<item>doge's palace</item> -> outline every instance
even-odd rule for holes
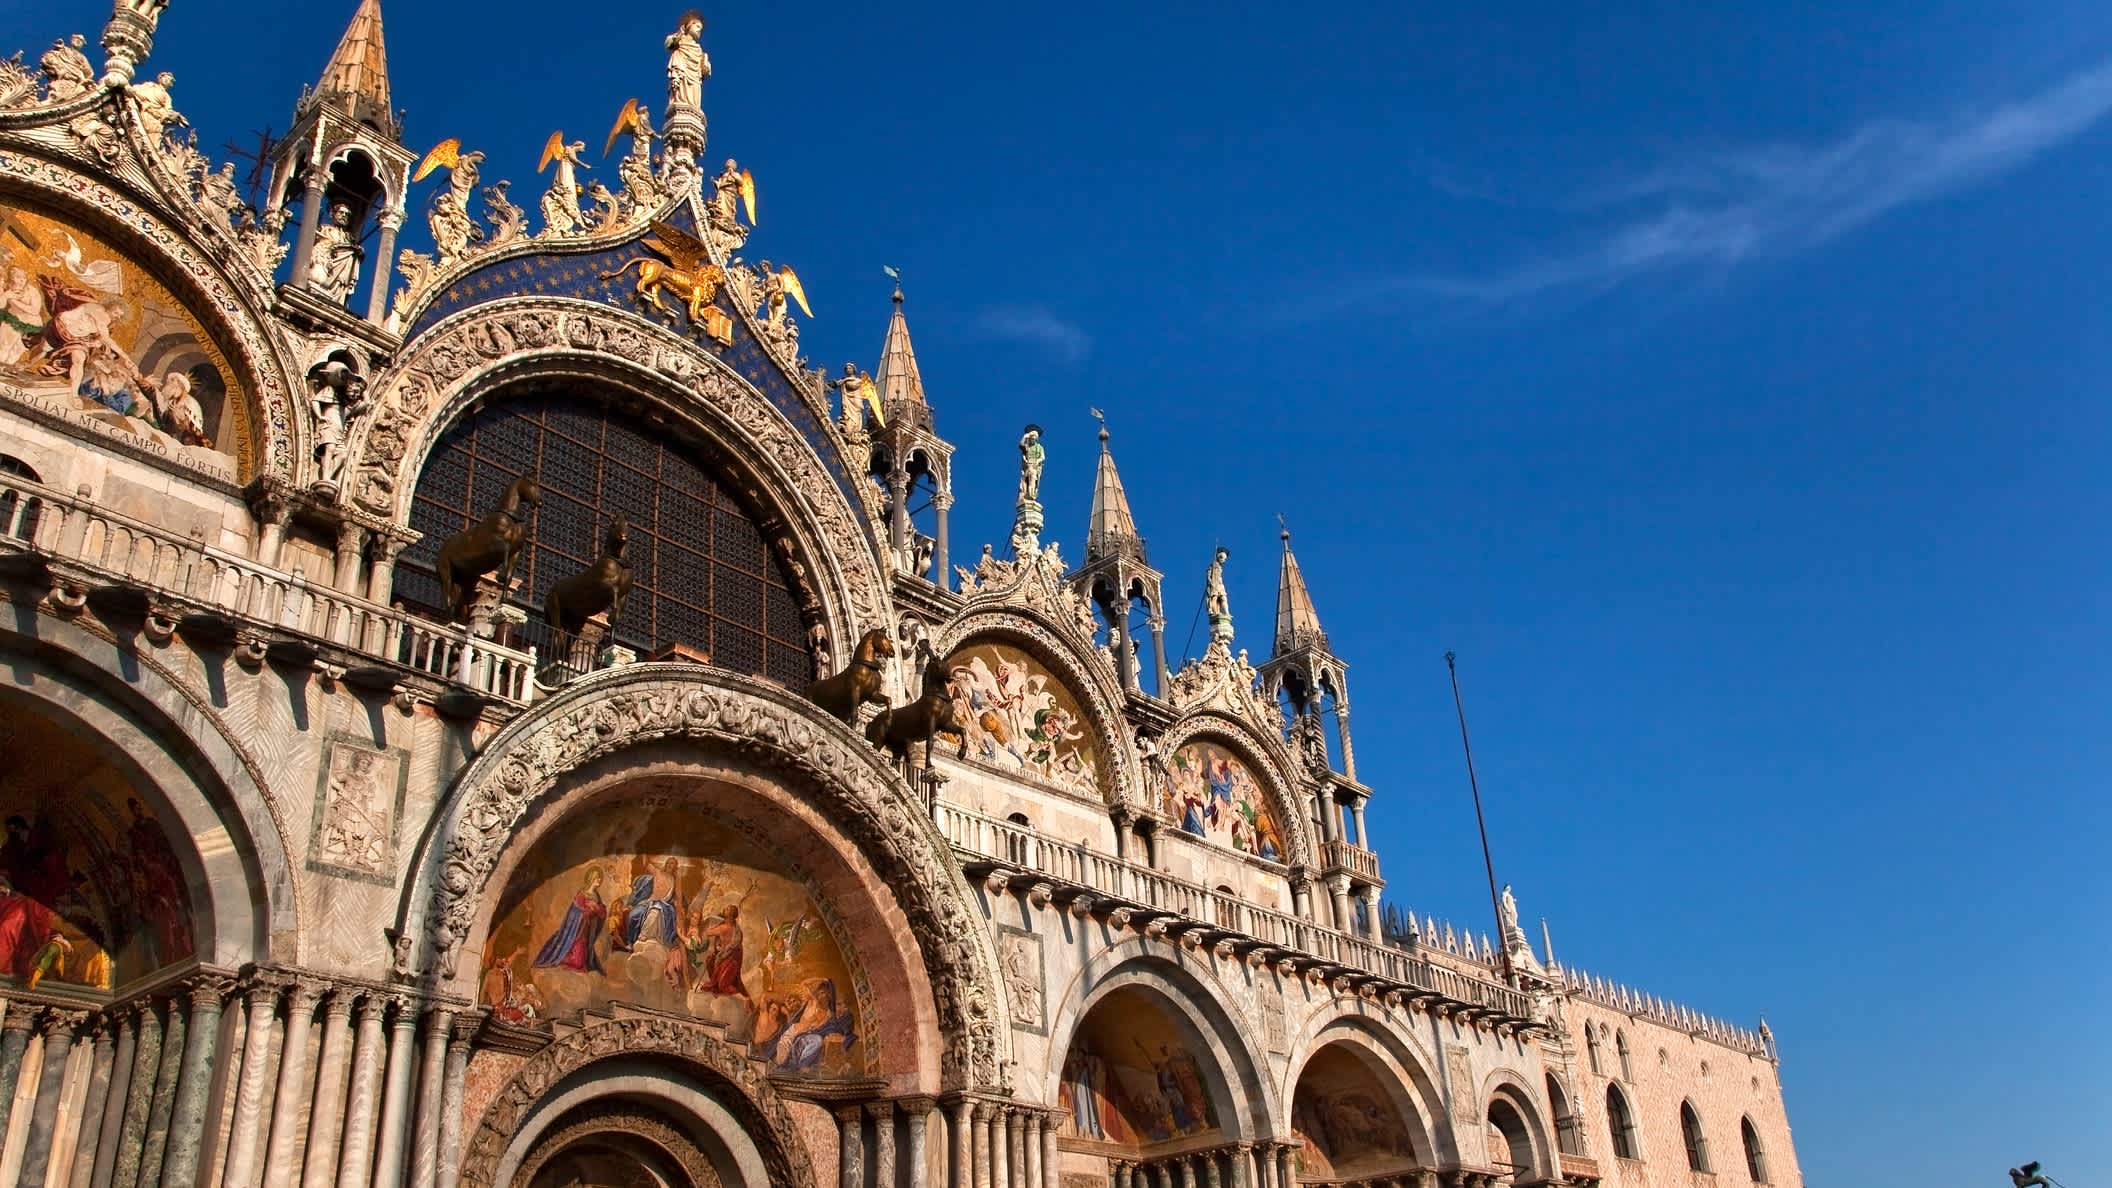
[[[1376,790],[1358,780],[1348,680],[1284,533],[1274,618],[1226,597],[1227,555],[1179,560],[1183,602],[1200,575],[1210,643],[1200,660],[1168,666],[1164,590],[1102,427],[1085,544],[1069,559],[1040,502],[1046,452],[1091,445],[1023,433],[973,447],[1019,458],[1008,542],[951,541],[953,454],[920,373],[899,288],[877,360],[817,368],[801,352],[807,292],[755,231],[754,175],[707,144],[704,21],[686,13],[635,62],[644,100],[623,101],[592,173],[589,140],[554,132],[527,187],[485,175],[473,141],[411,142],[391,101],[379,0],[362,0],[251,191],[204,151],[176,105],[154,36],[184,5],[119,0],[106,28],[0,60],[0,1113],[0,1188],[687,1188],[1291,1188],[1295,1185],[1801,1187],[1772,1039],[1562,964],[1504,891],[1496,937],[1407,910],[1366,838]]]

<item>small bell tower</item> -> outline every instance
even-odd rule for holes
[[[311,297],[322,310],[341,309],[378,327],[385,313],[397,233],[404,219],[407,188],[415,154],[401,142],[401,125],[391,103],[379,0],[362,0],[317,83],[298,99],[292,129],[275,147],[266,216],[276,230],[291,218],[299,219],[286,288]]]
[[[1282,551],[1272,657],[1258,669],[1264,694],[1271,699],[1288,697],[1293,739],[1309,747],[1316,741],[1323,759],[1328,749],[1320,719],[1325,709],[1332,709],[1336,724],[1338,766],[1330,761],[1329,765],[1352,781],[1356,780],[1346,684],[1346,665],[1332,652],[1291,545],[1288,527],[1281,531]]]
[[[1072,586],[1100,609],[1109,627],[1109,641],[1124,688],[1141,690],[1141,675],[1135,651],[1131,614],[1141,609],[1151,638],[1156,691],[1162,697],[1169,681],[1165,655],[1162,574],[1148,565],[1144,538],[1139,533],[1110,449],[1110,434],[1100,410],[1094,408],[1100,444],[1084,562],[1069,578]]]

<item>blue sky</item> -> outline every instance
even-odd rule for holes
[[[1234,550],[1228,577],[1243,644],[1265,651],[1281,511],[1351,680],[1361,773],[1378,791],[1371,822],[1398,900],[1467,922],[1487,909],[1441,653],[1458,651],[1499,870],[1571,962],[1748,1024],[1763,1009],[1781,1038],[1787,1096],[1808,1183],[1999,1185],[2005,1167],[2036,1157],[2072,1188],[2107,1182],[2112,1050],[2096,1017],[2106,976],[2107,706],[2112,334],[2112,12],[2078,2],[1562,6],[1493,1],[1467,7],[1070,4],[1061,11],[822,3],[709,12],[711,160],[737,155],[759,177],[762,221],[749,252],[796,265],[819,315],[804,339],[817,363],[876,362],[889,295],[883,263],[907,271],[911,325],[941,428],[958,444],[957,552],[1006,537],[1018,426],[1047,426],[1049,520],[1076,555],[1092,473],[1094,404],[1103,408],[1182,643],[1214,541]],[[414,148],[456,134],[531,198],[536,150],[553,127],[598,145],[623,99],[657,96],[670,6],[513,6],[388,6],[392,74]],[[177,0],[154,58],[207,144],[286,124],[295,92],[316,74],[351,8]],[[61,32],[98,30],[107,6],[69,1],[0,11],[0,43],[40,49]]]

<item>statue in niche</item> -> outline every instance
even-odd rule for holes
[[[351,208],[342,202],[331,205],[328,219],[318,226],[309,276],[309,284],[331,299],[340,302],[348,301],[357,285],[359,269],[364,252],[353,224]]]
[[[667,71],[670,110],[679,108],[701,112],[702,83],[711,73],[709,59],[701,44],[701,38],[705,25],[703,18],[696,10],[683,13],[676,30],[665,39],[665,46],[669,52]]]
[[[348,423],[365,402],[366,379],[342,361],[333,359],[318,365],[310,371],[311,401],[316,415],[317,435],[316,453],[318,485],[335,488],[341,480],[347,459],[345,451]]]

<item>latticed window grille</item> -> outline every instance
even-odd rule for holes
[[[805,622],[784,559],[764,537],[751,510],[717,479],[723,469],[664,429],[642,427],[618,407],[564,395],[520,395],[488,403],[451,427],[427,460],[414,496],[411,525],[424,536],[398,560],[394,597],[411,609],[440,615],[442,599],[432,564],[443,541],[495,509],[511,482],[535,472],[543,499],[530,524],[530,543],[516,570],[520,583],[511,600],[530,611],[529,638],[543,644],[542,602],[551,584],[590,566],[599,556],[603,533],[617,513],[628,519],[627,560],[635,583],[625,612],[615,626],[616,641],[645,655],[676,643],[708,653],[716,665],[798,687],[815,677]]]

